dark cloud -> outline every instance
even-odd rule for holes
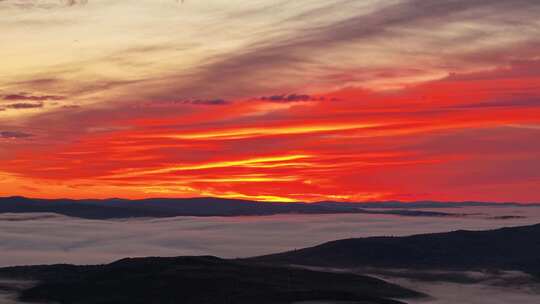
[[[225,99],[217,98],[215,99],[182,99],[170,101],[158,101],[151,103],[147,104],[147,106],[152,107],[180,105],[202,105],[215,106],[226,105],[231,103],[231,101]]]
[[[326,99],[323,97],[317,97],[305,94],[284,94],[282,95],[278,95],[266,96],[260,97],[260,100],[272,102],[283,103],[301,102],[310,101],[322,101]]]
[[[64,109],[79,109],[82,107],[79,105],[65,105],[61,107]]]
[[[22,94],[15,94],[5,95],[2,99],[9,101],[38,101],[57,100],[62,100],[66,98],[62,96],[52,95],[31,95],[24,93],[20,93]]]
[[[186,104],[201,105],[225,105],[230,103],[230,102],[224,99],[197,99],[193,100],[185,100],[180,103],[182,103]]]
[[[41,108],[45,105],[41,102],[39,103],[19,103],[9,104],[5,106],[5,108],[12,109],[17,109],[15,110],[24,109],[28,109]]]
[[[0,131],[0,138],[15,139],[32,137],[33,136],[32,134],[16,131]]]
[[[521,100],[518,99],[514,100],[492,101],[481,102],[468,104],[455,105],[448,108],[463,109],[487,108],[495,108],[518,107],[540,107],[540,99],[527,99]]]

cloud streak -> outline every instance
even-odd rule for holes
[[[44,1],[34,0],[0,0],[0,2],[4,2],[21,8],[35,7],[48,8],[55,5],[64,5],[68,6],[79,5],[83,5],[88,3],[88,0],[48,0]]]
[[[16,131],[0,131],[0,138],[11,139],[15,139],[32,137],[33,135],[28,133]]]
[[[63,96],[47,95],[39,95],[19,94],[9,94],[11,95],[6,95],[2,98],[7,101],[38,101],[57,100],[63,100],[64,98]]]
[[[17,103],[5,105],[5,108],[10,109],[20,110],[31,109],[41,108],[45,105],[42,103],[26,103],[22,102],[24,103]]]

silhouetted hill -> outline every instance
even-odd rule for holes
[[[358,208],[371,209],[369,208],[386,209],[425,209],[448,208],[478,207],[539,207],[540,204],[525,204],[509,202],[500,203],[490,202],[467,201],[457,202],[429,201],[415,201],[411,202],[393,201],[384,201],[362,202],[345,202],[325,201],[316,203],[317,205],[324,206],[354,206]]]
[[[310,248],[254,258],[252,261],[280,264],[292,264],[329,267],[363,267],[368,266],[386,268],[435,269],[478,270],[482,269],[505,270],[520,270],[540,277],[540,224],[536,225],[501,229],[487,231],[466,231],[462,230],[453,232],[418,235],[406,237],[376,237],[349,239],[334,241]]]
[[[149,209],[139,208],[135,206],[131,207],[126,207],[103,204],[94,204],[90,201],[79,201],[63,199],[55,200],[30,199],[21,197],[13,197],[9,198],[0,198],[0,213],[56,213],[68,216],[90,219],[108,219],[117,218],[140,217],[163,217],[168,216],[168,213],[157,209]]]
[[[358,303],[398,304],[403,302],[389,299],[423,296],[419,293],[371,277],[349,274],[330,273],[291,268],[262,266],[230,261],[212,257],[180,257],[176,258],[147,258],[125,259],[107,265],[89,266],[60,265],[16,267],[0,269],[0,277],[38,280],[42,283],[21,292],[20,299],[26,301],[50,301],[62,304],[101,304],[110,303],[121,304],[174,303],[195,304],[290,303],[298,301],[325,300],[354,301]]]
[[[33,199],[21,197],[0,198],[0,213],[30,213],[43,212],[56,213],[68,216],[90,219],[105,219],[143,217],[205,216],[243,216],[289,214],[340,214],[344,213],[385,214],[408,216],[461,216],[462,214],[415,210],[368,210],[359,208],[357,204],[341,203],[275,203],[215,198],[153,199],[133,200],[114,199],[102,200],[80,200],[58,199],[49,200],[41,199]]]

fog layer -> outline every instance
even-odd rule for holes
[[[536,284],[522,284],[518,285],[514,284],[512,280],[509,280],[500,284],[493,284],[493,282],[486,282],[474,284],[464,284],[444,282],[433,283],[424,281],[414,281],[398,279],[389,279],[393,282],[425,293],[432,297],[428,299],[412,299],[408,300],[408,304],[454,304],[458,303],[477,304],[507,304],[511,303],[528,304],[535,304],[540,303],[540,285]]]
[[[355,214],[347,215],[287,215],[256,217],[217,217],[207,218],[183,217],[160,219],[98,220],[84,220],[52,214],[0,214],[0,266],[60,263],[73,263],[82,264],[105,263],[129,256],[168,256],[191,255],[214,255],[222,257],[245,257],[277,252],[314,245],[324,242],[343,238],[388,235],[401,236],[421,233],[440,232],[461,229],[487,229],[507,226],[526,225],[540,222],[540,208],[507,208],[462,208],[448,211],[455,212],[476,214],[468,217],[411,217]],[[494,219],[498,216],[513,216],[506,219]]]

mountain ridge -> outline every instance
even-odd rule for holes
[[[526,226],[510,227],[482,231],[460,230],[442,233],[430,233],[401,237],[385,236],[336,240],[315,246],[302,249],[252,258],[247,260],[273,264],[290,264],[321,267],[352,268],[357,267],[400,268],[448,270],[516,270],[528,273],[540,279],[540,224]]]
[[[245,200],[206,197],[173,199],[167,198],[152,198],[136,200],[120,199],[83,199],[79,200],[67,199],[35,199],[16,196],[0,198],[0,213],[56,213],[69,216],[87,219],[108,219],[154,217],[158,218],[182,216],[248,216],[290,214],[382,214],[404,216],[465,216],[466,214],[421,209],[454,208],[458,211],[460,207],[474,206],[493,206],[502,207],[507,206],[524,207],[536,207],[540,205],[523,205],[512,203],[503,204],[495,203],[464,202],[460,203],[436,202],[418,202],[414,203],[394,202],[376,202],[354,203],[332,202],[305,203],[265,202]]]
[[[504,202],[482,201],[471,200],[459,201],[427,200],[404,201],[396,200],[366,201],[340,201],[324,200],[311,202],[297,201],[298,202],[263,201],[244,199],[238,199],[214,197],[210,196],[190,197],[182,197],[176,198],[172,197],[151,197],[136,199],[131,199],[118,197],[102,198],[87,198],[81,199],[59,198],[46,198],[30,197],[14,195],[15,196],[0,196],[0,201],[14,199],[22,200],[45,201],[51,201],[90,202],[94,203],[105,202],[129,202],[164,201],[183,201],[206,200],[214,200],[236,202],[275,204],[296,204],[319,205],[337,204],[338,205],[352,205],[372,207],[387,207],[391,208],[398,207],[421,208],[448,207],[475,206],[518,206],[522,207],[535,206],[540,206],[540,202]]]

